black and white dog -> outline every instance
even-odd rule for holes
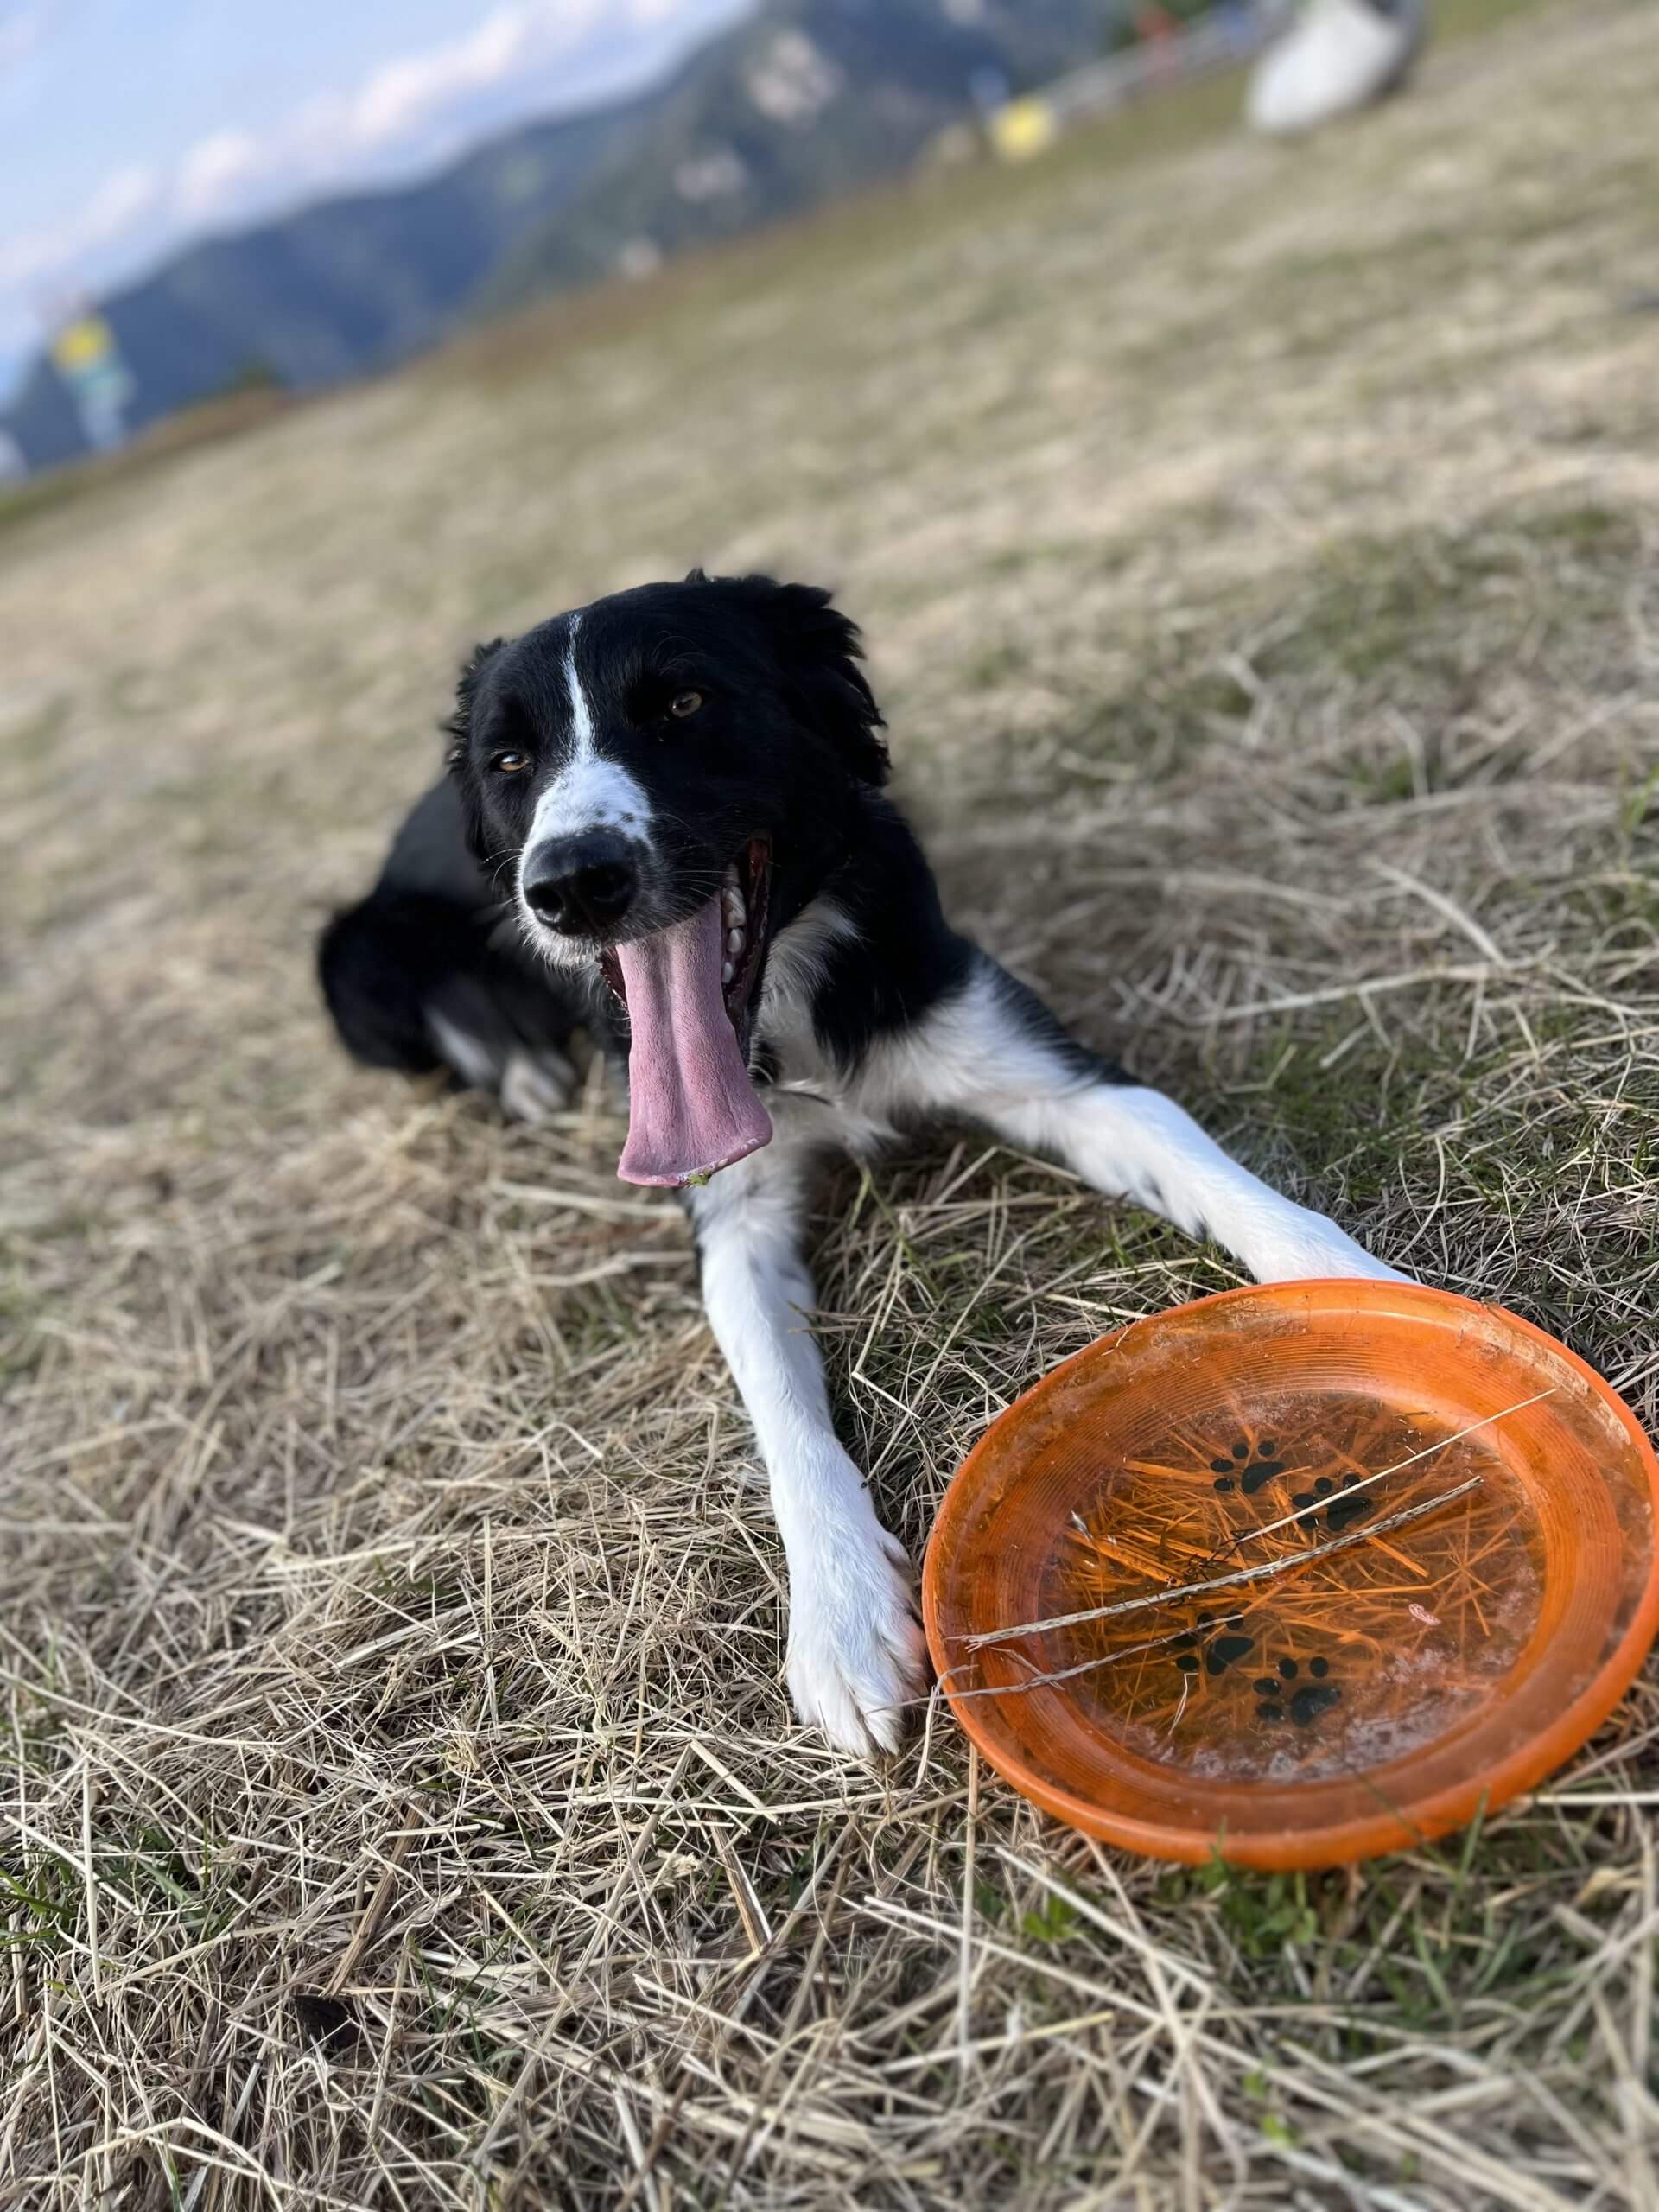
[[[621,1177],[683,1188],[701,1250],[706,1310],[754,1425],[788,1560],[791,1590],[786,1674],[798,1713],[852,1751],[893,1745],[925,1670],[906,1557],[878,1522],[862,1478],[834,1433],[820,1357],[804,1323],[814,1294],[799,1249],[810,1170],[828,1147],[864,1153],[929,1115],[971,1119],[1018,1146],[1055,1155],[1096,1189],[1157,1210],[1197,1237],[1214,1237],[1260,1280],[1391,1274],[1328,1220],[1277,1195],[1228,1158],[1179,1107],[1076,1042],[1032,993],[949,925],[917,840],[880,789],[888,770],[880,716],[860,664],[859,632],[819,588],[693,575],[620,594],[476,651],[461,681],[447,779],[418,803],[369,899],[331,924],[320,951],[323,988],[346,1045],[365,1061],[496,1088],[508,1110],[531,1114],[562,1096],[571,1030],[588,1029],[626,1066],[630,1116]]]

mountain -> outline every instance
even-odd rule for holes
[[[204,240],[99,303],[137,388],[128,420],[136,429],[255,375],[300,390],[385,366],[433,341],[467,303],[485,270],[569,200],[583,187],[614,137],[634,122],[633,103],[521,128],[498,138],[432,180],[408,188],[331,200],[244,232]],[[86,449],[77,413],[48,359],[38,357],[0,421],[35,468],[73,457]]]
[[[506,132],[435,177],[410,187],[333,199],[245,232],[200,242],[99,303],[136,385],[127,420],[137,429],[242,382],[264,379],[300,390],[376,371],[419,351],[461,320],[493,314],[792,213],[907,167],[939,130],[969,111],[977,77],[1028,86],[1097,53],[1122,14],[1117,0],[772,0],[702,48],[667,80],[628,100]],[[45,355],[35,359],[0,422],[35,469],[72,458],[86,449],[78,415]]]
[[[662,95],[602,156],[588,184],[564,209],[527,235],[482,282],[471,306],[474,314],[500,313],[542,294],[603,277],[636,255],[650,259],[779,219],[910,167],[937,133],[970,111],[977,79],[1029,86],[1097,54],[1119,10],[1103,0],[776,0],[691,59]]]

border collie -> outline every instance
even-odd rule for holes
[[[461,679],[446,779],[414,808],[370,897],[332,922],[321,943],[321,981],[345,1045],[363,1061],[496,1090],[507,1111],[532,1116],[566,1095],[570,1032],[587,1029],[626,1071],[630,1119],[620,1176],[682,1190],[696,1230],[708,1317],[754,1423],[791,1584],[786,1675],[798,1713],[849,1751],[893,1747],[926,1673],[907,1563],[834,1431],[820,1357],[804,1320],[815,1299],[800,1249],[810,1169],[830,1147],[862,1155],[926,1116],[961,1118],[1060,1160],[1097,1191],[1149,1207],[1230,1251],[1257,1279],[1393,1275],[1327,1219],[1276,1194],[1230,1160],[1180,1108],[1075,1040],[1031,991],[949,925],[917,839],[882,790],[889,763],[855,626],[817,588],[693,574],[621,593],[475,651]]]

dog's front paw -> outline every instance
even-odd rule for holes
[[[862,1757],[898,1748],[904,1730],[906,1706],[924,1694],[929,1673],[925,1644],[916,1615],[908,1566],[902,1547],[881,1528],[862,1497],[863,1524],[822,1531],[807,1558],[791,1558],[791,1611],[786,1672],[791,1698],[800,1719],[820,1729],[837,1748]]]
[[[1373,1256],[1326,1217],[1306,1209],[1295,1208],[1253,1243],[1248,1260],[1252,1272],[1260,1283],[1321,1279],[1356,1279],[1403,1282],[1410,1279]]]

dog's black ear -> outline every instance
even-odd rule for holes
[[[465,766],[472,715],[479,680],[484,669],[506,642],[499,637],[490,642],[475,645],[458,677],[455,706],[451,715],[440,726],[450,741],[446,763],[452,772]]]
[[[485,847],[480,787],[470,755],[469,743],[473,711],[480,674],[505,641],[499,638],[486,644],[476,645],[459,675],[454,709],[440,727],[448,741],[445,762],[461,800],[463,830],[468,850],[481,866]]]
[[[878,733],[886,726],[862,667],[863,647],[858,625],[833,605],[830,591],[802,583],[783,583],[765,575],[708,580],[694,570],[687,582],[712,582],[712,588],[734,590],[766,626],[794,707],[808,724],[833,743],[855,776],[872,786],[884,784],[890,772],[887,748]]]

